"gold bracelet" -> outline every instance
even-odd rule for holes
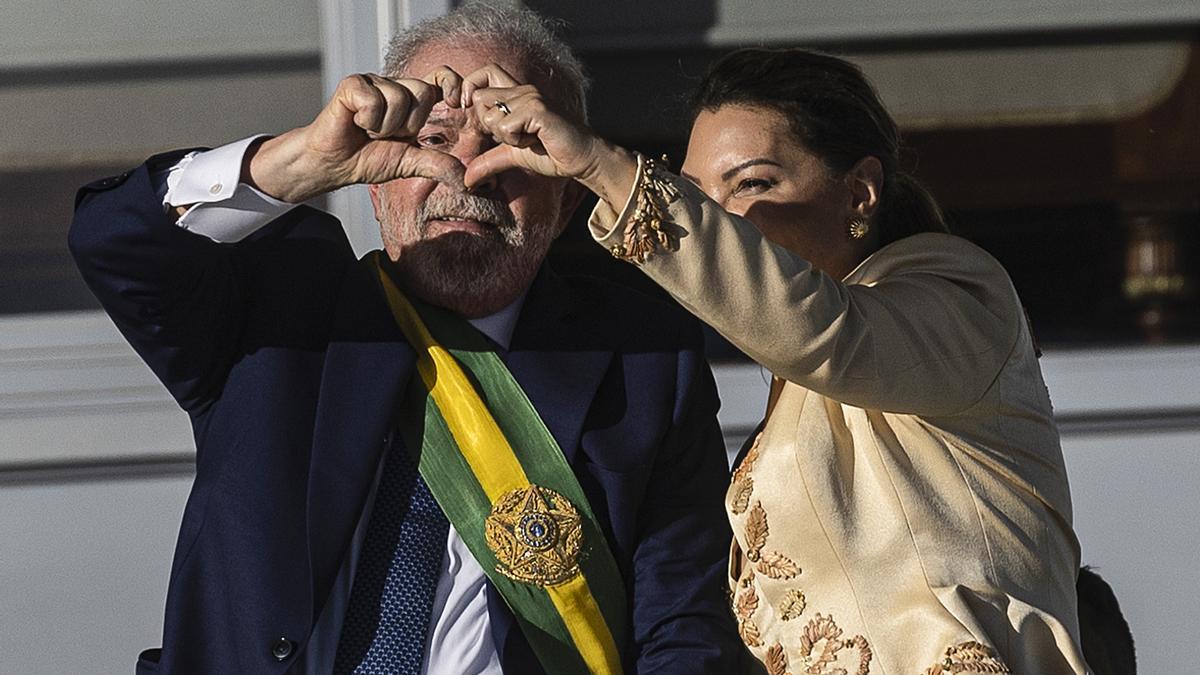
[[[636,189],[636,206],[625,232],[623,243],[614,245],[610,250],[615,257],[635,264],[644,262],[661,249],[671,250],[677,246],[678,236],[669,228],[668,211],[669,204],[679,198],[679,193],[675,186],[660,174],[655,161],[638,153],[639,177]],[[665,154],[661,160],[664,166],[668,163]]]

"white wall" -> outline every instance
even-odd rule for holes
[[[1200,591],[1197,587],[1197,558],[1200,547],[1200,429],[1172,431],[1070,435],[1064,438],[1064,451],[1073,492],[1076,531],[1081,542],[1083,563],[1090,565],[1112,586],[1133,633],[1141,673],[1195,673],[1197,664],[1187,645],[1194,645],[1200,620]]]
[[[0,484],[0,612],[0,673],[15,675],[74,673],[132,673],[139,650],[161,644],[161,620],[175,536],[191,480],[190,473],[176,476],[126,477],[111,475],[99,479]]]
[[[103,64],[206,58],[221,58],[287,54],[313,50],[318,42],[316,2],[280,2],[276,0],[208,0],[198,3],[185,0],[135,0],[43,2],[39,0],[6,0],[0,18],[0,63],[7,67],[38,67],[80,65],[91,67]]]
[[[7,0],[0,11],[0,107],[7,121],[0,128],[0,166],[7,170],[133,162],[157,151],[191,145],[215,145],[255,133],[276,133],[310,121],[321,106],[318,13],[316,2],[287,3],[274,0],[187,2],[180,0],[116,0],[112,2]]]

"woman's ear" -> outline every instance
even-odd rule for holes
[[[857,162],[847,173],[845,179],[850,190],[852,201],[852,208],[859,214],[865,218],[870,218],[877,207],[883,190],[883,172],[881,163],[875,156],[866,156]]]

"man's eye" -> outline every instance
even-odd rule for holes
[[[418,137],[418,141],[422,146],[429,147],[436,147],[446,145],[449,141],[444,135],[438,134],[429,134]]]

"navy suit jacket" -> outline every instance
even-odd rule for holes
[[[165,218],[153,180],[180,155],[171,154],[81,189],[68,242],[84,277],[119,328],[191,418],[197,451],[197,475],[183,516],[168,587],[162,647],[142,654],[139,673],[283,673],[304,649],[351,541],[405,386],[413,374],[414,354],[394,323],[371,275],[356,261],[338,222],[327,214],[300,206],[238,244],[220,244],[185,231]],[[556,276],[543,269],[522,308],[506,362],[568,457],[620,567],[630,600],[628,653],[622,655],[630,672],[732,673],[741,650],[726,599],[724,579],[730,532],[722,507],[728,474],[716,417],[717,397],[695,322],[672,307],[599,280]],[[506,673],[535,673],[541,671],[506,605],[489,586],[492,634]]]

